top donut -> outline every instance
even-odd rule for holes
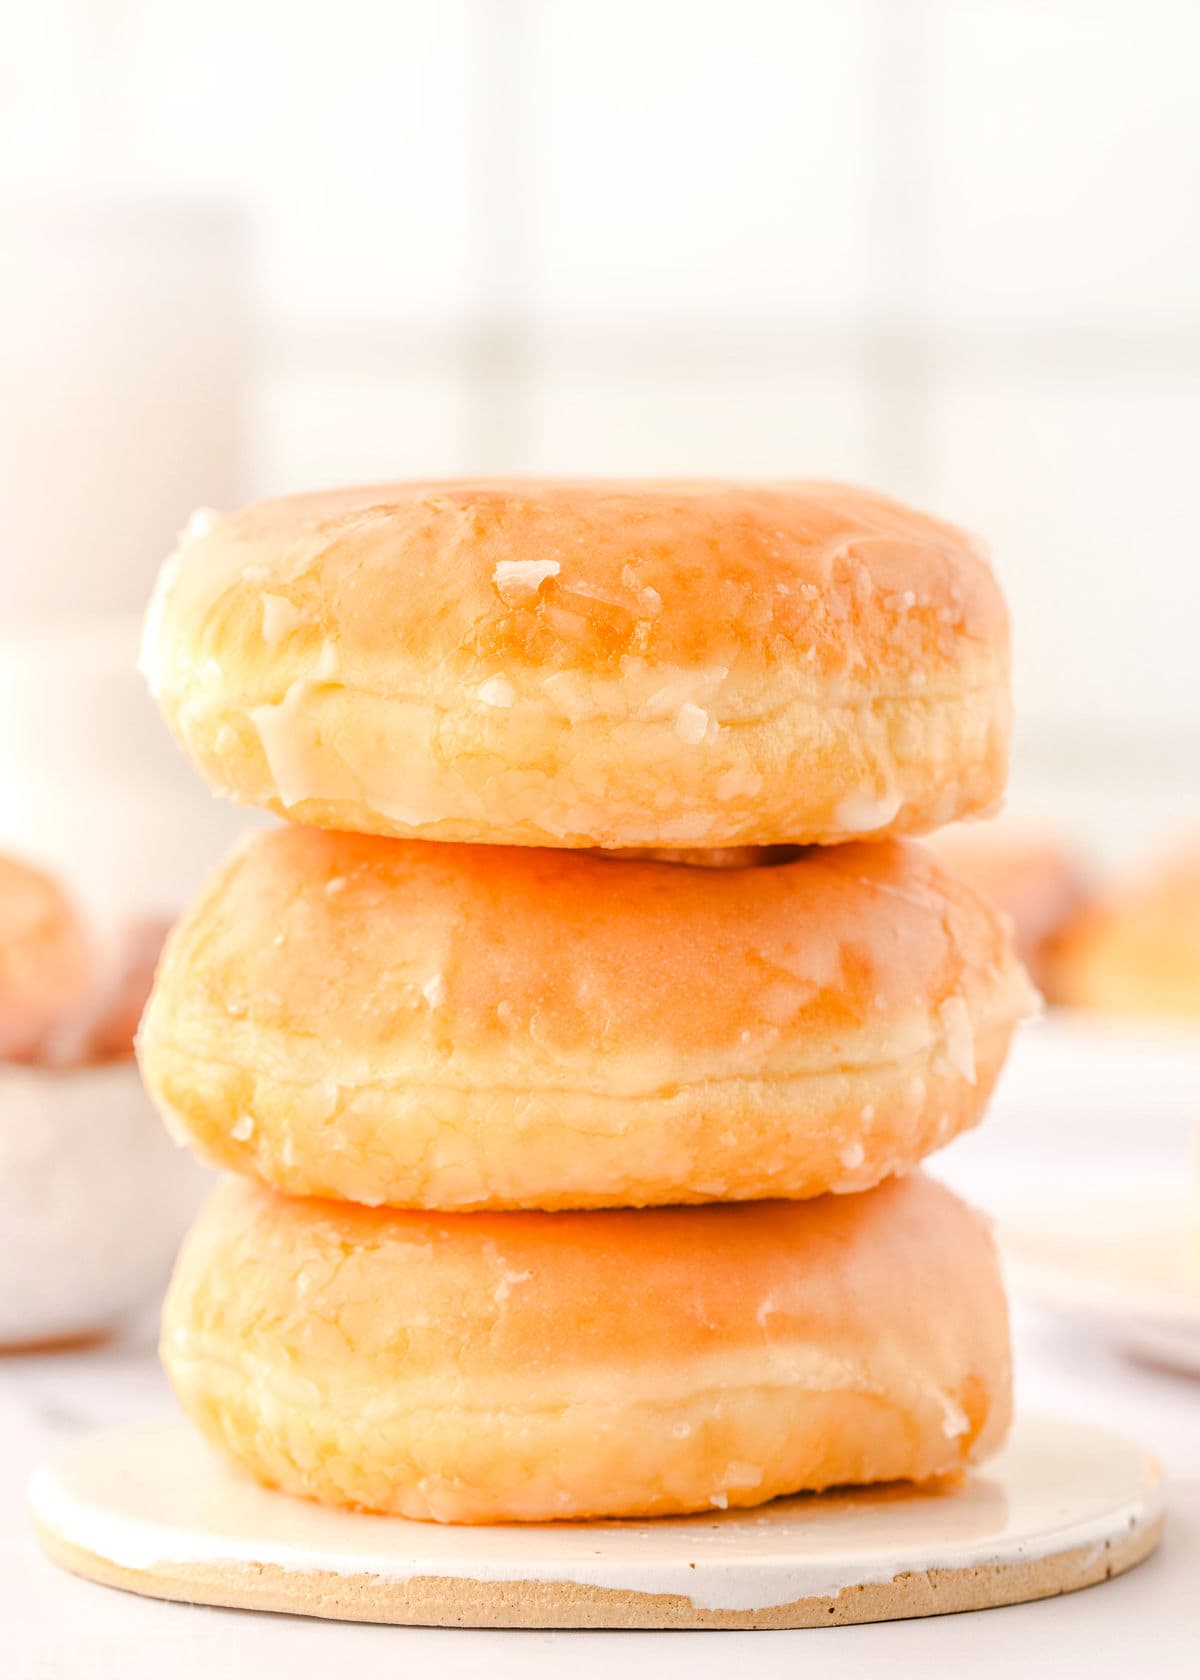
[[[172,731],[209,783],[231,797],[315,826],[405,837],[560,847],[724,847],[916,833],[992,807],[1004,789],[1009,729],[1009,642],[1006,607],[980,546],[962,531],[866,491],[830,484],[463,482],[387,485],[285,498],[226,515],[196,514],[162,571],[147,618],[142,665]]]

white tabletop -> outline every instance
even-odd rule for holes
[[[632,1676],[679,1672],[702,1678],[750,1662],[757,1676],[796,1675],[810,1662],[823,1677],[880,1672],[913,1677],[956,1671],[983,1680],[990,1676],[1063,1676],[1086,1669],[1091,1680],[1131,1675],[1195,1676],[1200,1668],[1200,1383],[1134,1365],[1072,1329],[1019,1308],[1016,1316],[1019,1403],[1028,1408],[1077,1416],[1138,1437],[1161,1457],[1170,1478],[1167,1534],[1157,1555],[1124,1578],[1054,1601],[931,1620],[782,1633],[512,1633],[358,1626],[147,1601],[71,1578],[39,1556],[27,1527],[23,1492],[30,1470],[53,1446],[83,1429],[166,1412],[171,1403],[151,1350],[135,1341],[96,1351],[0,1361],[0,1671],[23,1680],[179,1680],[220,1675],[221,1680],[324,1680],[329,1674],[539,1677],[571,1671],[576,1680],[622,1668]]]

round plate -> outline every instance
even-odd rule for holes
[[[29,1492],[40,1543],[52,1559],[93,1580],[160,1598],[363,1621],[485,1627],[787,1628],[927,1615],[1024,1601],[1084,1587],[1128,1569],[1154,1549],[1162,1521],[1161,1477],[1154,1461],[1138,1446],[1101,1431],[1056,1419],[1019,1422],[1004,1453],[976,1475],[931,1487],[889,1486],[783,1499],[754,1510],[654,1521],[450,1528],[327,1509],[262,1489],[211,1455],[182,1419],[134,1426],[79,1440],[36,1474]]]
[[[1124,1346],[1155,1361],[1200,1374],[1200,1212],[1183,1197],[1148,1196],[1107,1193],[1020,1209],[1001,1221],[1000,1234],[1013,1289],[1042,1307],[1096,1324]]]

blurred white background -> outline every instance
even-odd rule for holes
[[[140,610],[156,564],[191,507],[354,479],[495,471],[830,476],[866,481],[968,524],[990,537],[1017,627],[1019,734],[1013,804],[1074,827],[1102,855],[1141,846],[1200,811],[1200,498],[1194,490],[1200,426],[1200,7],[1186,0],[349,0],[335,7],[282,0],[44,0],[5,7],[0,54],[0,189],[10,202],[0,352],[6,388],[0,509],[4,612],[17,624]]]

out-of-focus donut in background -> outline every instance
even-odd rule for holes
[[[133,1041],[167,923],[143,918],[103,935],[89,927],[63,886],[35,867],[0,856],[0,1350],[73,1341],[108,1331],[164,1286],[175,1247],[202,1192],[206,1176],[167,1140],[142,1090],[133,1055]]]
[[[135,1036],[152,984],[159,957],[171,923],[164,917],[144,916],[123,921],[102,945],[95,980],[77,1008],[61,1018],[42,1044],[40,1058],[46,1065],[61,1068],[94,1066],[114,1061],[128,1061],[133,1054]]]
[[[95,960],[84,921],[64,890],[46,874],[22,861],[0,855],[0,1060],[22,1059],[36,1055],[47,1034],[72,1011],[80,1007],[95,974]]]
[[[1117,878],[1068,920],[1049,944],[1044,988],[1050,1001],[1068,1007],[1120,1014],[1200,1021],[1200,832],[1195,832],[1149,865]]]
[[[1090,899],[1089,873],[1080,850],[1056,833],[1003,820],[984,824],[954,824],[933,835],[928,842],[959,875],[1012,920],[1017,951],[1035,983],[1044,993],[1047,989],[1049,953],[1055,939]]]

